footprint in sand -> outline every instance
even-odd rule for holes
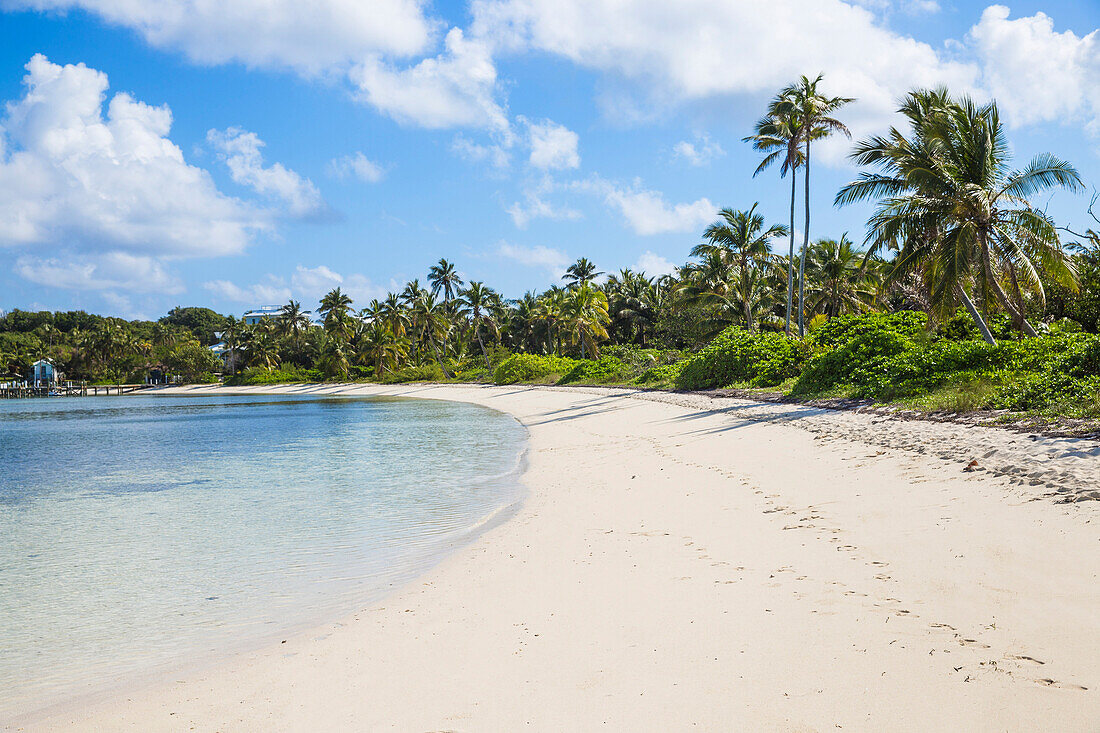
[[[1064,683],[1048,678],[1043,678],[1035,680],[1036,683],[1046,686],[1064,689],[1088,690],[1087,687],[1071,683]]]

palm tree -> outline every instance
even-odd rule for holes
[[[873,137],[857,145],[851,157],[860,165],[877,167],[881,172],[867,172],[837,193],[837,205],[877,198],[877,208],[869,223],[870,254],[885,246],[901,249],[890,272],[892,280],[919,271],[929,280],[932,305],[943,314],[961,300],[989,344],[996,343],[965,288],[971,280],[1000,303],[1018,329],[1031,336],[1037,333],[1024,316],[1020,283],[1043,296],[1040,269],[1053,280],[1074,289],[1076,278],[1063,250],[1053,220],[1030,205],[1027,198],[1054,187],[1076,190],[1082,185],[1076,170],[1068,163],[1048,154],[1037,155],[1023,170],[1009,172],[1009,152],[995,101],[981,107],[965,96],[957,102],[943,89],[908,94],[900,110],[909,120],[911,131],[909,139],[894,127],[886,137]],[[1013,290],[1015,304],[1003,288],[1002,280]]]
[[[741,305],[746,330],[753,331],[753,306],[764,282],[762,276],[768,267],[771,257],[770,240],[789,234],[786,226],[778,224],[766,228],[763,215],[757,212],[758,202],[748,210],[721,209],[719,220],[711,224],[704,233],[705,242],[695,246],[690,254],[694,257],[702,257],[714,269],[719,271],[724,282],[721,291],[716,291],[715,295],[724,295],[728,292],[732,292]]]
[[[395,337],[403,337],[410,323],[409,317],[399,296],[393,293],[389,293],[376,312],[381,319],[388,324]]]
[[[427,346],[431,351],[436,362],[439,366],[445,377],[449,378],[453,376],[449,371],[442,357],[441,350],[445,352],[448,338],[452,327],[450,315],[446,303],[436,302],[434,295],[426,294],[414,303],[412,313],[417,332],[417,345]]]
[[[277,323],[280,335],[294,348],[300,348],[303,336],[309,325],[309,319],[301,309],[301,303],[292,299],[281,308],[277,319]]]
[[[337,287],[325,295],[320,302],[319,312],[324,318],[323,322],[324,330],[332,337],[339,339],[345,344],[349,341],[353,329],[350,317],[350,312],[353,301],[349,296],[342,292],[341,288]]]
[[[596,271],[596,266],[586,258],[581,257],[572,265],[568,267],[564,276],[561,278],[569,283],[570,287],[577,286],[581,286],[589,283],[604,273]]]
[[[319,363],[326,377],[345,379],[348,375],[350,367],[345,348],[347,343],[336,338],[326,336]]]
[[[572,343],[581,345],[581,358],[586,358],[589,352],[594,360],[599,357],[597,342],[608,337],[606,326],[610,320],[606,295],[586,283],[570,289],[565,297],[564,319],[570,332]]]
[[[491,366],[482,337],[481,332],[483,326],[487,327],[491,333],[498,333],[498,324],[492,313],[493,297],[495,293],[481,282],[471,281],[466,289],[461,290],[459,299],[460,307],[459,313],[467,318],[473,328],[487,367]]]
[[[560,333],[558,327],[564,317],[565,301],[565,291],[555,285],[539,298],[536,315],[539,321],[545,325],[547,331],[548,351],[553,354],[560,354],[561,350]]]
[[[789,230],[789,250],[787,260],[787,279],[785,325],[785,332],[789,337],[791,333],[791,316],[793,312],[795,216],[797,170],[805,162],[801,146],[801,127],[791,100],[779,94],[773,99],[765,116],[756,123],[754,134],[745,138],[744,142],[752,142],[754,149],[767,153],[754,172],[754,177],[777,160],[781,162],[780,168],[781,178],[791,173],[790,223]]]
[[[838,132],[850,138],[851,134],[846,125],[831,116],[839,109],[852,102],[854,98],[828,97],[818,91],[818,85],[824,77],[820,74],[813,81],[803,75],[799,81],[783,90],[779,95],[789,101],[791,113],[799,131],[799,140],[804,150],[805,217],[804,222],[804,236],[799,265],[799,290],[798,325],[800,337],[804,335],[804,309],[803,305],[806,255],[809,245],[810,207],[810,170],[812,141],[823,139]]]
[[[864,312],[870,309],[877,292],[875,280],[863,252],[855,248],[845,232],[840,240],[820,239],[811,249],[808,266],[809,298],[812,312],[819,312],[831,317],[852,313]]]
[[[438,264],[431,267],[428,276],[428,280],[431,285],[431,293],[437,297],[442,290],[444,298],[444,302],[448,303],[453,299],[464,282],[459,276],[454,265],[445,259],[441,258]]]
[[[379,378],[385,370],[394,371],[401,362],[407,357],[409,342],[405,337],[396,335],[388,325],[379,322],[369,326],[360,337],[356,356],[360,363],[373,365],[375,378]]]

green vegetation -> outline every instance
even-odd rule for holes
[[[1100,417],[1100,234],[1058,226],[1033,200],[1051,190],[1083,187],[1072,165],[1046,153],[1015,171],[996,103],[980,105],[942,90],[913,90],[899,106],[905,126],[856,143],[851,157],[863,172],[836,195],[837,207],[862,202],[873,206],[862,247],[845,233],[809,241],[811,143],[848,130],[836,116],[851,99],[823,94],[823,80],[804,77],[775,96],[747,141],[763,154],[757,174],[777,162],[781,176],[791,176],[789,224],[773,223],[757,205],[721,209],[676,272],[655,277],[626,268],[606,275],[583,256],[567,268],[560,284],[510,301],[481,281],[465,282],[454,263],[441,259],[427,274],[427,288],[414,279],[397,292],[358,306],[338,288],[323,296],[314,319],[293,299],[274,315],[252,326],[203,308],[175,308],[157,323],[104,318],[83,313],[9,313],[0,320],[0,368],[24,371],[34,359],[48,355],[72,378],[120,381],[158,371],[199,382],[222,370],[231,384],[367,379],[391,384],[411,381],[631,385],[651,388],[768,390],[803,399],[838,397],[900,403],[917,409],[960,411],[999,409],[1069,417]],[[221,341],[225,363],[217,364],[206,346]],[[805,207],[801,222],[796,221],[799,173]],[[803,242],[794,248],[799,223]]]

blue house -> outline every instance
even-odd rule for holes
[[[47,359],[40,359],[32,364],[31,368],[31,372],[29,380],[32,386],[37,387],[47,387],[56,384],[60,377],[60,373],[55,368],[53,364]]]

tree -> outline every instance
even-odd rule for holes
[[[787,260],[786,308],[785,315],[785,333],[789,336],[791,332],[791,319],[793,308],[794,276],[795,211],[797,170],[805,162],[800,144],[802,128],[791,100],[781,94],[772,99],[765,116],[756,123],[754,134],[745,138],[744,141],[753,143],[754,149],[764,152],[765,156],[754,172],[753,178],[776,161],[781,161],[780,169],[781,177],[791,174],[789,249]]]
[[[809,247],[811,143],[838,132],[851,138],[850,130],[832,115],[838,110],[854,100],[853,98],[827,97],[818,91],[818,85],[824,77],[820,74],[813,80],[803,75],[799,81],[783,90],[779,95],[788,101],[793,119],[798,129],[798,136],[804,152],[804,196],[805,210],[803,243],[800,257],[799,276],[798,328],[800,337],[804,335],[804,296],[806,256]]]
[[[460,292],[460,314],[467,318],[473,328],[487,367],[491,366],[481,334],[482,326],[486,327],[491,333],[498,333],[498,324],[492,313],[493,297],[494,293],[481,282],[471,281],[466,289]]]
[[[191,341],[178,345],[169,352],[165,364],[169,370],[179,375],[184,381],[193,382],[207,378],[218,369],[219,364],[217,358],[209,348],[197,342]]]
[[[574,344],[579,344],[581,348],[581,358],[586,358],[587,354],[591,354],[593,359],[598,358],[598,341],[608,338],[606,326],[610,320],[606,295],[588,284],[582,284],[569,290],[565,296],[564,319]]]
[[[581,257],[574,264],[569,266],[562,278],[570,284],[570,287],[577,286],[581,286],[589,283],[604,273],[596,271],[596,266],[586,258]]]
[[[201,344],[208,346],[217,343],[218,339],[216,334],[224,329],[226,317],[208,308],[202,307],[184,307],[176,306],[158,322],[187,328]]]
[[[428,280],[431,285],[431,295],[438,296],[442,291],[446,304],[453,300],[464,282],[459,276],[453,264],[442,258],[438,263],[430,268]]]
[[[338,287],[325,295],[320,302],[319,312],[323,317],[323,326],[326,333],[331,337],[339,340],[346,344],[350,339],[354,329],[350,314],[353,300]]]
[[[867,311],[871,308],[876,294],[875,276],[870,272],[863,252],[855,248],[845,232],[839,240],[821,239],[812,247],[808,260],[808,270],[807,278],[810,290],[809,298],[811,311],[822,313],[830,317]]]
[[[878,200],[867,237],[872,253],[885,246],[900,249],[891,272],[891,279],[918,271],[929,281],[932,305],[943,315],[961,300],[989,344],[996,341],[965,289],[972,281],[984,295],[983,304],[996,299],[1023,333],[1037,335],[1025,318],[1021,285],[1043,295],[1040,273],[1072,289],[1076,283],[1073,270],[1067,260],[1052,219],[1029,204],[1028,197],[1052,188],[1079,189],[1081,180],[1072,165],[1049,154],[1038,155],[1023,170],[1009,171],[1009,151],[995,102],[980,106],[966,97],[954,101],[944,89],[909,93],[900,110],[910,122],[910,138],[893,127],[886,137],[873,137],[858,144],[851,157],[860,165],[878,168],[842,188],[836,199],[838,206],[869,199]],[[1006,293],[1002,281],[1014,292],[1012,298]]]
[[[301,303],[292,299],[280,309],[277,322],[280,335],[296,348],[300,348],[304,334],[309,327],[309,319],[301,309]]]

